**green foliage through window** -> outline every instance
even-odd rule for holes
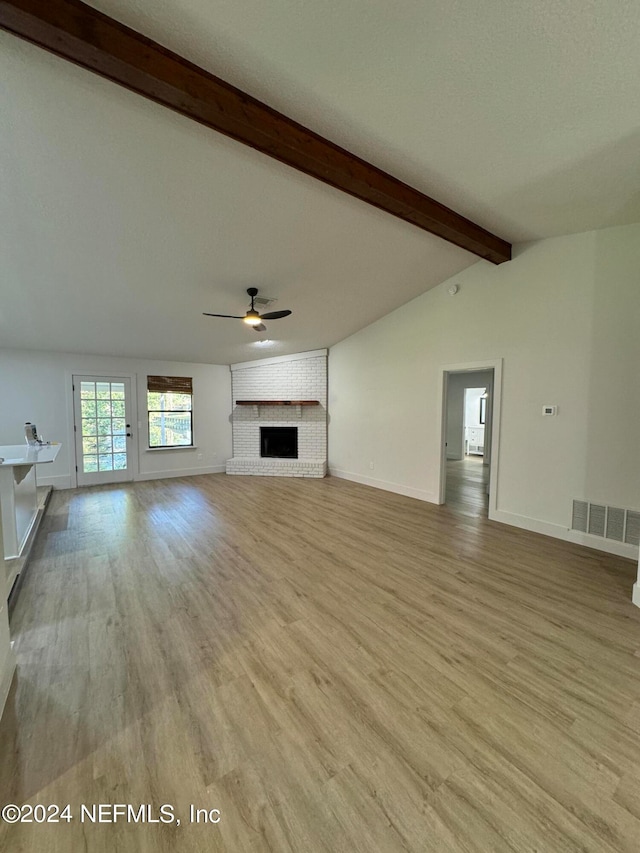
[[[193,445],[192,422],[192,395],[187,393],[148,391],[149,447],[176,447]]]

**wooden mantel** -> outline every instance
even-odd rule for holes
[[[318,400],[237,400],[236,404],[240,406],[317,406],[321,404]]]

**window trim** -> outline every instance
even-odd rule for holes
[[[155,452],[178,451],[187,451],[191,450],[198,449],[198,445],[177,445],[173,446],[167,446],[147,447],[144,452],[150,452],[155,453]]]
[[[194,404],[193,379],[185,377],[162,377],[147,375],[147,382],[146,396],[147,416],[147,451],[153,452],[160,451],[189,450],[196,449],[194,430]],[[165,444],[153,446],[150,443],[151,424],[150,423],[150,414],[161,413],[163,410],[149,409],[149,393],[172,393],[171,388],[167,387],[162,391],[154,390],[150,392],[149,385],[152,380],[164,379],[167,380],[167,386],[170,386],[170,379],[176,378],[179,386],[188,381],[191,389],[190,392],[181,387],[176,388],[173,393],[189,394],[191,398],[191,409],[164,410],[165,414],[190,414],[190,420],[191,443],[187,444],[169,445]]]

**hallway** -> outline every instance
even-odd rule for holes
[[[483,456],[467,456],[461,460],[448,460],[446,475],[446,504],[457,511],[470,516],[488,518],[488,502],[487,485],[489,477],[489,465],[483,465]]]

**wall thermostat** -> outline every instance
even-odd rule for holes
[[[555,416],[557,413],[557,405],[544,405],[542,411],[543,416]]]

